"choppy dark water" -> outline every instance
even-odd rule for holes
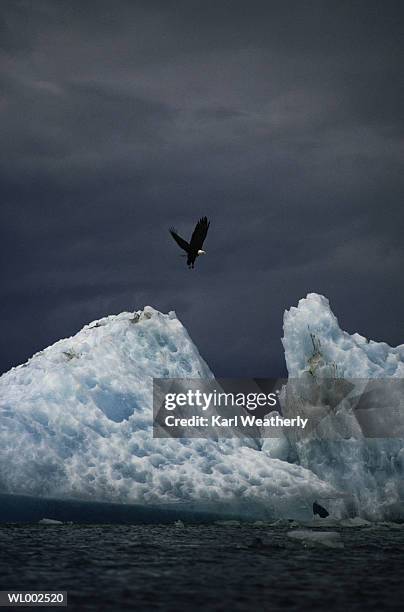
[[[404,605],[404,530],[374,529],[340,529],[345,549],[308,548],[287,538],[287,528],[240,526],[145,526],[121,525],[90,526],[0,525],[0,589],[68,590],[68,610],[236,610],[303,610],[307,609],[338,610],[402,610]]]

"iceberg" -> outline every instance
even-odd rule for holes
[[[289,379],[283,394],[283,413],[289,416],[299,411],[299,398],[294,391],[296,381],[305,386],[312,411],[323,415],[321,435],[313,431],[311,435],[291,435],[284,431],[288,442],[288,451],[282,445],[282,456],[314,472],[319,478],[345,493],[340,499],[332,499],[326,507],[334,517],[359,516],[366,520],[404,519],[404,442],[393,432],[402,432],[404,423],[403,387],[400,380],[404,378],[404,344],[394,348],[383,342],[374,342],[356,333],[351,335],[341,329],[327,299],[323,296],[312,293],[299,301],[298,305],[285,312],[283,344]],[[328,379],[333,379],[335,391],[353,379],[357,385],[368,385],[370,379],[388,379],[390,383],[383,385],[384,401],[375,405],[376,433],[382,430],[381,426],[386,421],[394,434],[390,437],[367,437],[355,415],[336,393],[325,401],[320,401],[314,392],[320,382],[323,386]]]
[[[247,517],[308,516],[313,498],[335,496],[335,488],[304,467],[281,460],[265,452],[255,440],[227,439],[154,439],[152,425],[152,379],[165,377],[212,378],[212,373],[174,312],[164,314],[146,306],[142,311],[109,316],[89,324],[73,337],[61,340],[33,356],[27,363],[12,369],[0,378],[0,492],[46,498],[70,499],[204,510]]]
[[[38,523],[44,525],[50,525],[54,526],[63,525],[63,522],[55,519],[47,518],[46,517],[39,520]]]
[[[368,527],[373,524],[371,522],[357,516],[352,518],[344,519],[340,521],[340,525],[343,527]]]
[[[288,537],[302,544],[307,547],[322,547],[338,549],[344,548],[340,533],[333,531],[326,531],[316,532],[308,530],[298,529],[287,533]]]
[[[88,324],[73,337],[61,340],[0,377],[0,496],[31,496],[35,498],[135,505],[139,508],[148,508],[157,521],[156,508],[168,509],[171,523],[195,512],[212,513],[225,519],[271,520],[282,518],[305,520],[312,518],[312,502],[319,499],[336,519],[358,516],[366,520],[402,520],[404,444],[401,439],[366,439],[358,426],[355,435],[346,439],[337,431],[330,438],[290,433],[285,429],[278,438],[252,439],[153,438],[152,378],[213,378],[213,374],[174,312],[163,314],[148,306],[142,310],[109,316]],[[285,313],[283,342],[289,380],[283,391],[282,414],[296,414],[293,394],[288,387],[292,379],[404,378],[404,346],[393,348],[341,330],[326,297],[310,294]],[[178,507],[184,514],[174,514]]]

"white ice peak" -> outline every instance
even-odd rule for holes
[[[289,377],[299,377],[311,367],[326,366],[330,369],[335,368],[338,377],[353,378],[359,378],[404,377],[404,344],[394,348],[383,342],[374,342],[357,333],[351,335],[340,329],[337,318],[331,310],[329,302],[325,297],[311,292],[307,297],[300,300],[297,307],[291,307],[284,315],[284,336],[282,340],[285,351],[285,358]]]
[[[110,316],[90,323],[72,338],[65,339],[38,353],[25,364],[12,370],[0,377],[0,491],[150,504],[175,503],[225,511],[255,512],[264,516],[283,515],[307,510],[313,497],[334,494],[333,488],[304,468],[270,457],[253,441],[243,443],[238,440],[154,439],[152,435],[152,377],[174,377],[193,378],[213,376],[175,313],[162,314],[150,307],[141,311]]]

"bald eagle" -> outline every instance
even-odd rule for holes
[[[181,237],[178,234],[175,228],[170,228],[170,233],[179,246],[187,253],[187,264],[189,268],[194,268],[195,261],[198,256],[206,253],[202,248],[202,247],[207,234],[210,223],[205,215],[198,221],[196,225],[189,243]]]

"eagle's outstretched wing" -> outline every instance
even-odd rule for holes
[[[210,223],[206,216],[200,219],[196,225],[190,241],[190,246],[193,251],[197,251],[200,249],[202,249],[203,243],[206,237]]]
[[[176,228],[170,228],[170,233],[179,246],[188,253],[190,249],[190,246],[188,242],[178,235],[178,234],[175,229]]]

